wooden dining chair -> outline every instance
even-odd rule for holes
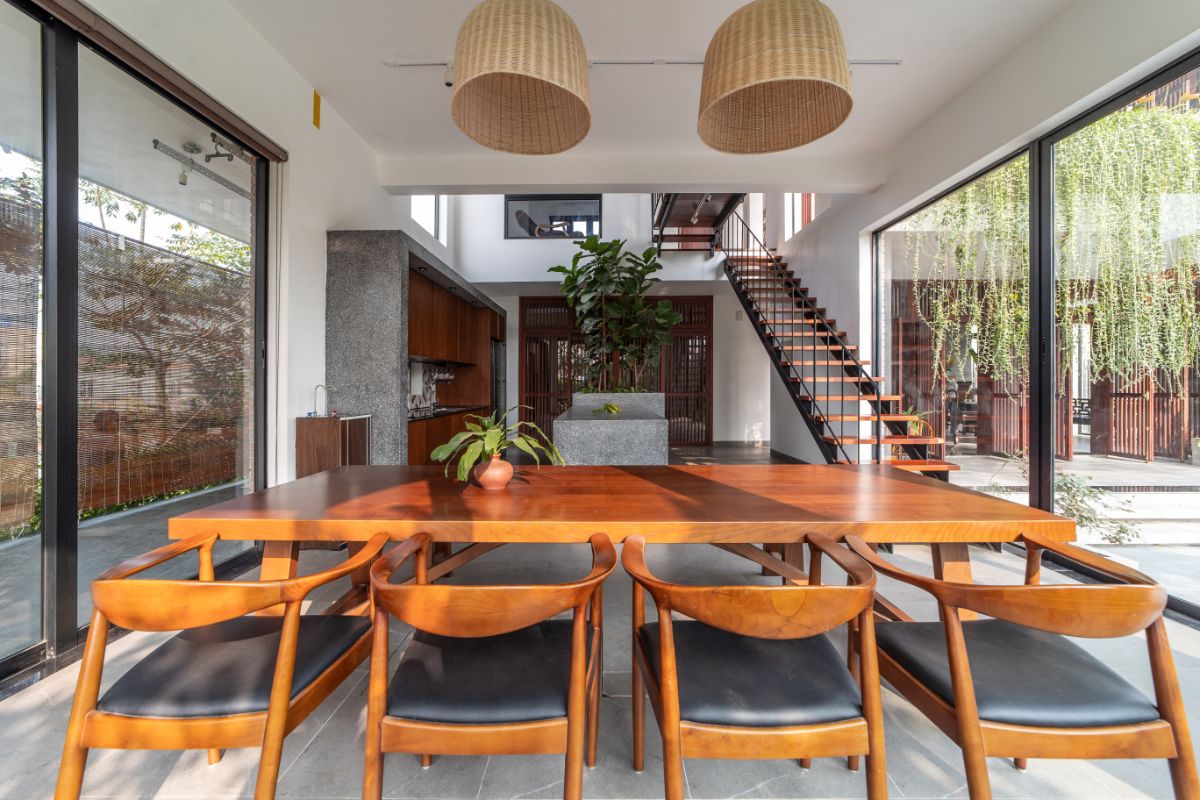
[[[302,604],[311,591],[369,564],[388,541],[379,534],[339,567],[315,574],[279,581],[214,581],[213,550],[217,534],[193,536],[131,559],[106,571],[91,584],[94,607],[71,711],[55,795],[56,800],[78,799],[89,749],[208,749],[209,763],[216,763],[223,748],[262,747],[254,797],[258,800],[273,799],[284,738],[368,656],[370,640],[369,616],[302,615]],[[109,625],[140,631],[180,631],[131,667],[101,696],[99,692]],[[137,574],[194,550],[199,556],[199,580],[130,579]]]
[[[873,603],[876,577],[865,561],[823,536],[809,533],[810,569],[807,585],[763,586],[693,586],[667,583],[653,576],[646,564],[643,537],[633,536],[623,544],[622,564],[633,579],[633,716],[634,770],[644,768],[645,694],[649,695],[662,736],[666,798],[678,800],[684,796],[682,762],[683,757],[755,759],[798,758],[805,766],[812,757],[847,756],[855,769],[858,756],[867,755],[867,789],[870,800],[886,799],[887,789],[879,678],[874,657]],[[825,633],[849,622],[862,650],[857,680]],[[847,585],[821,585],[821,555],[827,556],[847,573]],[[644,591],[649,591],[657,610],[657,622],[646,622]],[[673,613],[690,619],[675,621]]]
[[[1024,585],[980,585],[940,581],[903,570],[873,552],[860,538],[849,536],[846,542],[879,572],[928,592],[938,601],[941,622],[891,621],[876,625],[881,675],[962,748],[971,799],[991,798],[986,756],[1011,758],[1023,770],[1028,758],[1167,758],[1176,798],[1194,800],[1200,797],[1194,754],[1163,616],[1167,593],[1147,576],[1085,550],[1029,533],[1021,537],[1026,549]],[[1105,664],[1066,637],[1117,638],[1145,632],[1156,698],[1151,700]],[[1042,552],[1058,553],[1116,580],[1116,584],[1039,585]],[[986,615],[980,619],[963,619],[959,612]]]
[[[432,754],[477,755],[565,753],[564,798],[581,798],[583,762],[595,766],[602,663],[602,584],[616,566],[616,551],[606,534],[594,534],[590,540],[593,556],[592,570],[580,582],[552,585],[465,586],[425,582],[429,536],[418,533],[387,553],[370,571],[375,624],[369,680],[363,798],[377,800],[382,796],[383,754],[389,752],[420,753],[423,767],[432,764]],[[389,614],[416,629],[388,684]],[[391,583],[395,571],[411,557],[415,579],[407,584]],[[553,619],[570,610],[572,619]]]

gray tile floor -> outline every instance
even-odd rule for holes
[[[648,727],[647,769],[639,775],[630,769],[629,628],[630,582],[620,569],[606,587],[605,697],[602,702],[599,764],[585,774],[584,795],[590,798],[653,798],[662,796],[660,744],[652,722]],[[357,798],[361,780],[366,668],[365,664],[287,738],[279,795],[288,798]],[[85,795],[90,798],[230,798],[251,796],[257,750],[230,751],[218,765],[209,767],[202,752],[94,751],[86,774]],[[0,798],[50,798],[77,671],[72,667],[0,702]],[[549,798],[561,796],[561,757],[437,758],[431,768],[422,770],[414,757],[391,754],[386,760],[385,795],[392,798]],[[1163,762],[1032,761],[1027,773],[1016,772],[1007,762],[993,760],[990,765],[996,798],[1170,798],[1169,776]],[[841,759],[818,759],[808,771],[789,761],[687,761],[686,790],[694,798],[773,797],[806,798],[865,797],[862,773],[850,773]],[[890,793],[895,798],[958,798],[967,796],[958,750],[901,698],[886,689],[884,699]],[[504,547],[460,571],[453,580],[465,582],[558,581],[580,576],[589,564],[586,547],[526,545]],[[764,580],[749,563],[707,546],[654,546],[648,555],[653,568],[667,579],[698,583],[756,583]],[[1200,710],[1200,631],[1172,622],[1169,629],[1192,721]],[[1146,692],[1151,691],[1144,642],[1137,638],[1083,643]],[[112,644],[105,676],[106,686],[164,637],[160,634],[131,634]],[[974,549],[977,579],[996,582],[1020,581],[1020,562],[1015,556]],[[926,598],[888,581],[882,591],[921,618],[935,619],[935,610]],[[895,556],[908,568],[929,570],[925,549],[905,546]],[[302,572],[314,571],[342,554],[307,550],[302,556]],[[398,625],[393,628],[393,660],[404,645],[408,632]],[[1052,574],[1046,581],[1068,579]]]

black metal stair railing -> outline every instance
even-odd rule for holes
[[[878,432],[882,409],[878,387],[848,344],[778,257],[762,243],[739,214],[733,213],[721,228],[718,243],[726,258],[724,269],[797,407],[828,462],[858,463],[861,444],[847,445],[844,427],[851,421],[854,441],[861,439],[862,401],[872,402],[872,426]]]

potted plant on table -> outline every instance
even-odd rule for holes
[[[467,415],[466,428],[432,451],[431,459],[446,463],[445,475],[449,473],[450,465],[457,459],[456,475],[458,480],[464,482],[473,477],[483,489],[496,490],[505,488],[513,477],[513,466],[501,457],[512,445],[534,458],[539,468],[543,456],[553,465],[561,465],[565,463],[558,449],[535,423],[520,420],[510,425],[507,423],[510,413],[522,407],[514,406],[498,417],[494,413],[487,416]]]

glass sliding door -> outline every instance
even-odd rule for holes
[[[1084,541],[1100,542],[1195,540],[1187,531],[1200,523],[1200,479],[1195,466],[1200,432],[1200,308],[1197,303],[1200,280],[1200,70],[1192,70],[1159,86],[1052,144],[1057,347],[1055,445],[1057,506],[1082,503],[1093,511],[1081,522]],[[1142,567],[1166,583],[1173,593],[1200,604],[1200,560],[1189,547],[1144,552]],[[1171,585],[1171,573],[1188,574]]]
[[[79,48],[79,187],[78,533],[79,623],[84,625],[91,611],[89,581],[117,561],[165,544],[167,518],[248,492],[254,487],[255,195],[255,157],[197,118],[173,105],[96,53]],[[245,543],[220,543],[218,560],[249,546]],[[183,575],[195,571],[195,563],[181,559],[173,568]]]
[[[0,659],[42,640],[42,561],[41,548],[41,303],[43,272],[42,241],[43,198],[42,173],[41,25],[7,4],[0,4],[0,607]]]
[[[900,395],[900,410],[920,418],[909,427],[944,439],[946,444],[930,446],[931,458],[944,458],[955,465],[948,478],[953,483],[1027,502],[1029,430],[1029,170],[1028,157],[1024,153],[876,234],[879,279],[880,334],[887,394]]]

